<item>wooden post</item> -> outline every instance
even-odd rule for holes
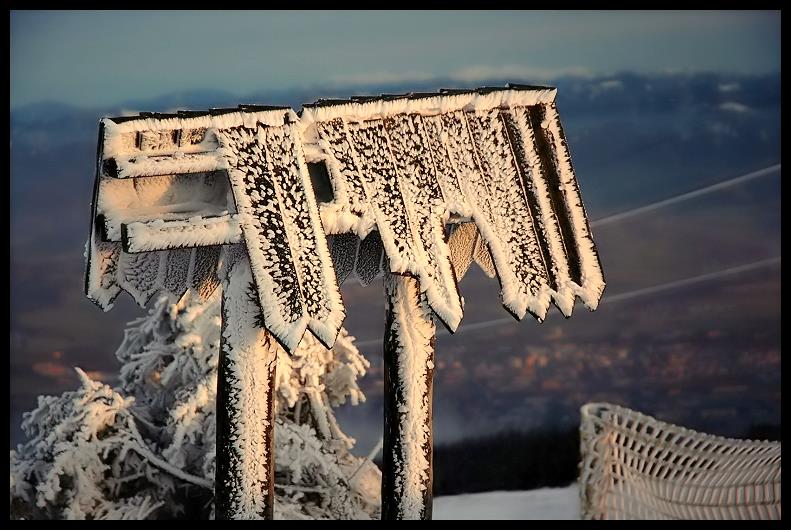
[[[435,326],[432,313],[425,296],[421,294],[418,280],[412,277],[386,273],[384,282],[387,302],[384,351],[384,437],[382,487],[382,519],[432,519],[432,469],[433,457],[432,434],[432,405],[435,337]]]
[[[217,392],[215,504],[216,519],[272,519],[274,503],[274,384],[277,355],[280,345],[260,324],[260,312],[247,255],[229,265],[223,287],[221,341]]]

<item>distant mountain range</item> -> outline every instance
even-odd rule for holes
[[[566,76],[548,80],[497,78],[484,80],[474,86],[460,86],[458,81],[439,78],[429,81],[364,85],[296,88],[287,90],[260,90],[241,96],[220,90],[194,89],[166,94],[156,98],[127,100],[108,108],[85,109],[62,102],[46,102],[23,105],[11,111],[12,123],[38,123],[55,121],[72,115],[119,114],[126,110],[163,112],[177,108],[200,108],[234,106],[240,103],[284,104],[297,108],[321,97],[347,97],[351,95],[429,91],[445,88],[473,88],[477,86],[502,86],[509,82],[543,84],[559,87],[559,99],[567,111],[579,107],[589,109],[591,101],[596,101],[596,108],[613,110],[638,106],[655,110],[715,103],[719,100],[727,101],[730,96],[737,97],[745,104],[754,108],[772,107],[780,101],[780,74],[753,75],[716,73],[642,74],[624,72],[615,75],[595,77],[581,76]]]
[[[705,73],[691,74],[656,74],[650,75],[625,72],[616,75],[600,77],[567,76],[539,83],[558,87],[558,101],[564,114],[583,114],[609,112],[674,112],[686,109],[715,109],[723,104],[734,102],[752,110],[776,109],[780,100],[780,74],[750,76],[739,74]],[[63,102],[46,102],[23,105],[11,111],[11,132],[22,133],[24,127],[51,126],[57,131],[59,125],[67,126],[87,120],[94,121],[102,116],[118,116],[141,111],[164,112],[180,109],[201,109],[215,107],[235,106],[242,103],[279,104],[288,105],[298,110],[302,104],[312,102],[321,97],[344,98],[355,95],[437,90],[441,88],[462,88],[457,81],[439,78],[431,81],[369,85],[296,88],[288,90],[262,90],[240,96],[226,91],[201,89],[186,90],[150,99],[138,99],[123,101],[111,107],[89,108],[76,107]],[[509,82],[537,83],[531,79],[502,78],[485,80],[474,86],[502,86]],[[730,108],[738,112],[740,107]]]

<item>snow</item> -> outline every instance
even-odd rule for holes
[[[305,159],[301,139],[295,126],[286,125],[275,128],[259,129],[259,135],[265,134],[270,156],[269,171],[274,175],[281,175],[281,180],[276,180],[279,187],[282,207],[290,220],[287,226],[297,262],[300,284],[306,303],[306,309],[309,316],[308,328],[324,344],[331,347],[341,328],[346,313],[332,266],[332,262]]]
[[[599,89],[603,90],[624,89],[623,84],[621,80],[615,79],[605,80],[599,83],[598,86]]]
[[[146,305],[151,298],[159,289],[164,287],[165,275],[167,271],[168,253],[140,253],[136,254],[121,252],[118,259],[118,285],[130,294],[141,307]]]
[[[122,289],[116,278],[117,269],[120,250],[120,244],[104,242],[100,240],[95,226],[93,232],[87,243],[88,249],[88,256],[86,266],[86,283],[85,287],[87,297],[98,305],[105,311],[109,311],[113,306],[113,302]]]
[[[526,199],[520,185],[521,178],[500,112],[495,111],[484,113],[468,113],[467,118],[474,143],[477,147],[477,163],[483,175],[489,176],[490,181],[485,183],[490,200],[491,217],[500,237],[509,247],[503,249],[519,293],[513,302],[512,309],[520,318],[529,310],[543,320],[550,303],[550,298],[545,289],[548,280]]]
[[[137,252],[211,245],[218,245],[239,243],[242,238],[240,224],[238,215],[227,215],[218,217],[206,217],[198,216],[187,221],[166,221],[161,219],[147,222],[133,222],[126,225],[125,239],[127,252]]]
[[[227,169],[227,165],[223,159],[215,155],[193,154],[185,154],[180,151],[176,151],[167,156],[149,157],[141,155],[121,156],[114,158],[118,178],[123,178],[193,173],[200,172],[208,172]]]
[[[718,86],[718,90],[725,93],[737,91],[741,90],[741,85],[737,82],[730,82],[728,83],[720,83]]]
[[[432,116],[462,110],[487,110],[500,107],[523,106],[549,103],[555,100],[557,90],[553,88],[543,88],[534,90],[498,90],[485,94],[470,91],[462,94],[444,95],[414,99],[377,100],[363,103],[354,102],[328,106],[303,107],[300,115],[302,126],[307,128],[314,122],[328,121],[341,117],[350,122],[379,119],[407,113]]]
[[[579,490],[576,483],[564,488],[547,488],[523,491],[501,491],[434,497],[433,520],[580,520],[580,511]]]
[[[188,118],[143,118],[116,123],[111,119],[104,118],[101,122],[104,130],[103,139],[103,159],[129,156],[130,152],[139,151],[138,155],[146,156],[154,153],[162,155],[173,155],[177,152],[192,153],[212,152],[216,146],[216,141],[208,131],[212,129],[221,130],[239,126],[254,127],[258,124],[269,126],[281,126],[287,121],[295,121],[297,117],[293,110],[288,109],[254,112],[234,112],[216,115],[210,115]]]
[[[412,238],[417,258],[422,264],[422,271],[419,275],[423,290],[433,302],[432,306],[438,318],[453,331],[457,328],[463,315],[459,292],[449,258],[449,250],[445,241],[444,227],[449,215],[436,174],[431,151],[423,147],[427,142],[427,135],[423,120],[415,116],[409,115],[397,118],[384,120],[394,164],[401,181],[400,187],[404,196],[407,217],[412,226]]]
[[[745,113],[751,110],[750,107],[741,103],[733,101],[727,101],[719,105],[719,109],[726,111],[740,113]]]

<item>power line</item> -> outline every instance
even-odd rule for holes
[[[674,204],[715,191],[743,183],[755,179],[766,176],[780,170],[782,164],[776,164],[749,173],[681,194],[632,209],[591,221],[591,226],[599,226],[607,224]]]
[[[617,294],[601,300],[610,303],[621,301],[662,291],[699,283],[711,280],[738,274],[781,263],[781,256],[776,257],[770,258],[734,267],[679,280],[669,282],[654,286]]]
[[[358,473],[367,462],[368,461],[373,461],[382,449],[383,445],[383,437],[380,437],[376,445],[372,449],[369,453],[365,460],[359,465],[353,473],[346,481],[350,484],[352,480]]]
[[[781,257],[778,256],[725,269],[672,281],[644,288],[629,291],[602,298],[601,304],[618,302],[660,292],[704,282],[711,280],[730,276],[781,263]],[[453,335],[514,322],[515,318],[509,317],[473,323],[463,326]],[[371,339],[354,343],[358,348],[380,344],[383,339]],[[446,329],[440,329],[436,331],[437,336],[450,334]],[[548,313],[548,317],[554,313]]]

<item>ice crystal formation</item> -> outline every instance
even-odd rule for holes
[[[288,351],[294,351],[307,329],[327,346],[331,346],[346,315],[337,285],[352,275],[365,285],[383,271],[415,276],[435,316],[452,331],[459,326],[464,306],[456,283],[473,260],[499,279],[503,306],[519,320],[529,313],[542,321],[552,302],[568,317],[576,297],[595,310],[605,285],[555,103],[556,88],[513,86],[499,88],[322,101],[304,107],[298,117],[291,109],[245,106],[235,109],[103,120],[100,130],[93,226],[87,249],[86,293],[106,310],[121,290],[126,290],[143,306],[157,291],[180,295],[190,287],[206,296],[218,285],[217,273],[222,264],[218,245],[244,242],[250,261],[264,325]],[[309,165],[324,165],[332,197],[319,202]],[[445,226],[469,222],[453,234]]]
[[[58,519],[208,518],[214,511],[213,494],[216,463],[215,408],[220,330],[220,295],[218,291],[205,302],[190,294],[177,304],[160,297],[148,315],[130,323],[116,356],[122,364],[117,387],[94,381],[78,369],[82,386],[63,395],[40,397],[37,409],[25,414],[23,428],[30,439],[11,451],[11,517]],[[332,408],[349,401],[354,405],[366,399],[356,383],[369,367],[344,329],[330,351],[309,335],[291,357],[279,349],[275,386],[275,518],[345,519],[378,518],[380,473],[373,463],[350,454],[355,441],[345,434],[337,422]]]

